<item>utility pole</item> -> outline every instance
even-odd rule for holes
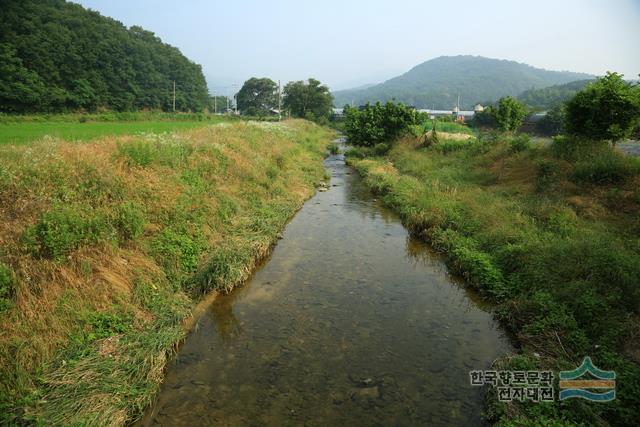
[[[214,92],[214,114],[217,114],[217,97]]]
[[[229,108],[229,96],[227,96],[226,99],[227,106],[226,111],[227,115],[228,114]]]
[[[176,82],[174,79],[173,84],[173,112],[177,111],[176,110]]]
[[[282,109],[281,102],[281,83],[279,79],[278,82],[278,119],[280,122],[282,117],[281,110]]]

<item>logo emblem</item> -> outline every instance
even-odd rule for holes
[[[603,371],[594,366],[590,357],[585,357],[581,365],[574,370],[570,371],[560,371],[559,376],[559,386],[560,388],[559,399],[563,400],[571,398],[581,398],[592,401],[603,402],[611,401],[615,399],[615,381],[616,375],[614,371]],[[579,379],[583,376],[588,373],[595,378]],[[597,392],[591,390],[598,390]]]

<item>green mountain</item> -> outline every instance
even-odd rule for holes
[[[493,59],[476,56],[443,56],[428,61],[416,66],[406,73],[380,84],[364,89],[354,89],[334,92],[334,105],[339,106],[353,103],[359,105],[367,102],[386,101],[394,99],[421,108],[449,109],[455,105],[459,94],[461,108],[470,109],[477,103],[488,103],[507,95],[515,96],[528,89],[539,88],[581,80],[593,78],[591,75],[564,71],[548,71],[513,61]]]
[[[550,109],[559,104],[566,102],[587,85],[587,84],[593,80],[581,80],[573,82],[536,89],[530,89],[518,95],[518,99],[520,100],[532,108],[541,110]]]
[[[173,108],[173,82],[176,81],[176,109],[201,111],[206,105],[208,98],[207,86],[200,66],[190,61],[176,48],[164,43],[152,33],[136,26],[127,28],[119,22],[64,0],[3,0],[0,16],[0,112],[20,113],[107,109],[116,110],[161,109],[168,110]]]

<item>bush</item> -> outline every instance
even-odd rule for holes
[[[327,148],[330,154],[335,155],[339,153],[339,149],[338,145],[334,143],[330,143]]]
[[[608,72],[605,76],[589,84],[579,92],[567,103],[566,112],[567,131],[572,135],[595,140],[602,140],[617,141],[629,137],[640,122],[640,86],[624,81],[622,75]]]
[[[526,109],[524,104],[514,98],[508,96],[500,99],[496,108],[491,107],[490,113],[495,121],[499,128],[505,131],[514,131],[520,127],[526,115]]]
[[[627,179],[640,173],[640,162],[636,160],[610,150],[597,157],[576,163],[572,176],[573,180],[580,183],[603,184],[611,184],[623,182]]]
[[[530,148],[530,137],[525,134],[520,134],[515,137],[510,139],[509,144],[510,142],[510,147],[512,152],[518,152],[526,150]]]
[[[356,145],[373,146],[379,143],[391,143],[404,134],[410,131],[411,126],[419,123],[419,114],[413,109],[401,103],[387,102],[384,106],[378,102],[374,105],[367,104],[362,110],[349,107],[345,108],[345,128],[346,134],[350,143]]]
[[[102,215],[91,212],[87,213],[79,211],[78,207],[68,206],[58,206],[41,215],[37,223],[26,231],[25,238],[28,247],[32,253],[55,260],[59,260],[73,250],[85,244],[95,243],[108,237],[112,234],[107,219]]]
[[[388,144],[384,143],[378,143],[380,144],[376,144],[373,148],[373,153],[377,156],[384,156],[391,148],[392,147]]]
[[[152,254],[163,267],[170,281],[174,282],[179,281],[186,275],[193,273],[197,269],[200,254],[204,251],[205,247],[204,243],[196,238],[190,236],[182,230],[178,231],[171,228],[165,228],[151,243]]]

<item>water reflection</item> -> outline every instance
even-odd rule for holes
[[[449,276],[441,259],[420,242],[410,238],[396,216],[381,206],[337,155],[327,159],[334,186],[310,200],[287,227],[271,258],[245,286],[218,298],[202,318],[170,368],[157,403],[142,425],[388,425],[480,425],[481,391],[469,386],[468,370],[487,368],[493,359],[507,351],[508,345],[484,306],[454,278]]]

